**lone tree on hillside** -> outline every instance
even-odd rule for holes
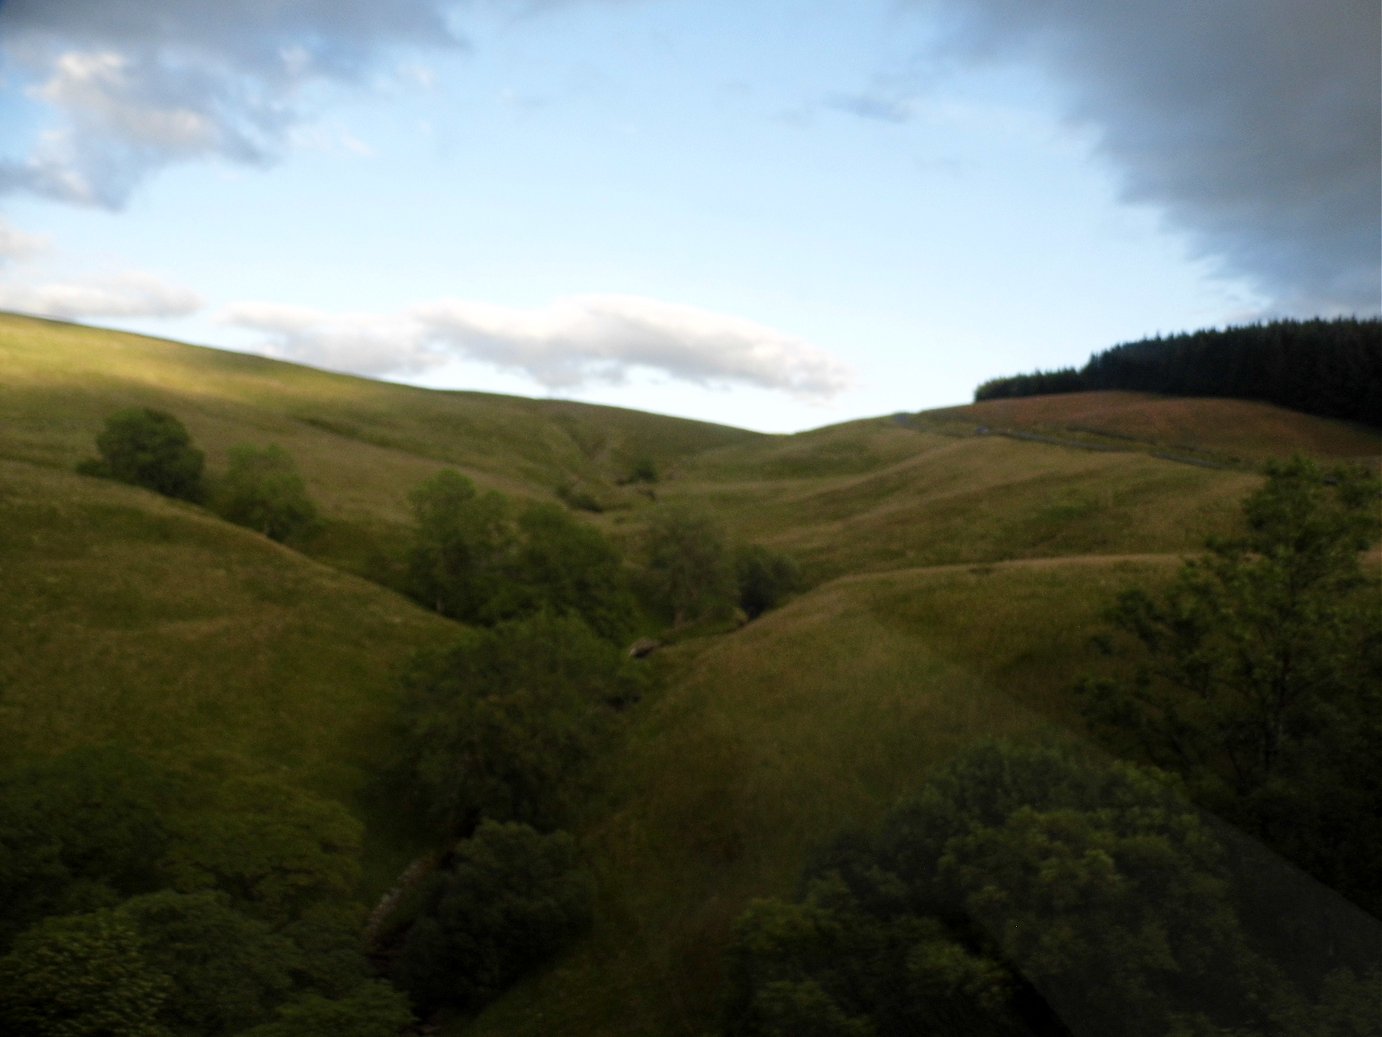
[[[116,413],[107,419],[104,429],[95,439],[100,459],[90,459],[79,465],[79,471],[144,487],[171,498],[199,502],[204,498],[203,477],[204,453],[192,447],[190,435],[184,425],[171,414],[151,408],[135,408]]]
[[[241,444],[231,449],[228,470],[217,486],[215,496],[215,511],[228,520],[253,529],[277,541],[285,541],[308,532],[317,522],[317,510],[307,495],[304,483],[288,453],[275,444],[262,448]]]

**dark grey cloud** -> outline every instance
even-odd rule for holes
[[[919,7],[944,19],[947,29],[937,60],[1032,61],[1044,66],[1066,90],[1069,115],[1096,130],[1099,151],[1119,173],[1125,200],[1155,206],[1229,274],[1247,276],[1280,313],[1377,312],[1382,306],[1382,53],[1382,6],[1371,0],[912,0]]]
[[[23,190],[74,203],[119,209],[146,174],[170,163],[212,156],[239,163],[267,164],[281,152],[289,131],[304,117],[305,93],[316,82],[358,82],[396,49],[411,46],[462,47],[446,17],[455,0],[10,0],[0,5],[0,43],[11,88],[18,79],[31,101],[49,107],[55,120],[27,155],[0,158],[0,192]]]

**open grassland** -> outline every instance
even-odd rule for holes
[[[1070,435],[1086,434],[1093,440],[1123,441],[1230,460],[1258,461],[1296,452],[1319,457],[1376,464],[1382,455],[1382,430],[1353,423],[1315,417],[1270,404],[1237,399],[1168,397],[1146,393],[1103,391],[985,401],[967,406],[930,411],[916,417],[918,425],[957,428],[968,426]]]
[[[688,459],[662,493],[713,508],[742,538],[761,541],[799,556],[814,580],[855,572],[1033,557],[1121,554],[1129,551],[1180,552],[1196,550],[1207,532],[1226,529],[1235,517],[1238,499],[1257,483],[1256,475],[1167,462],[1138,452],[1094,452],[988,436],[957,437],[910,430],[885,419],[803,434],[781,443],[725,448]],[[817,469],[808,468],[805,446],[818,438],[825,443],[825,457]]]
[[[0,600],[0,640],[8,647],[0,664],[0,738],[18,753],[51,753],[94,741],[117,740],[153,754],[230,752],[297,775],[303,781],[347,798],[378,758],[379,735],[391,710],[395,669],[414,649],[450,636],[451,625],[374,585],[310,561],[260,537],[139,489],[58,472],[0,462],[0,564],[7,592]]]
[[[93,441],[109,414],[127,407],[153,407],[171,412],[187,426],[213,474],[222,469],[232,445],[277,443],[296,460],[311,494],[334,525],[320,552],[335,562],[365,552],[367,541],[390,538],[408,518],[407,492],[445,465],[458,468],[482,487],[525,497],[553,500],[557,488],[576,482],[613,505],[643,499],[617,483],[637,461],[646,457],[665,470],[683,457],[712,447],[762,438],[751,432],[607,407],[471,393],[429,391],[324,372],[269,360],[121,333],[0,314],[0,458],[68,469],[94,452]]]
[[[955,752],[978,738],[1080,738],[1070,684],[1097,663],[1088,641],[1118,590],[1162,580],[1210,534],[1233,529],[1240,499],[1259,483],[1252,470],[1182,464],[1152,456],[1163,447],[1219,458],[1281,456],[1297,450],[1332,459],[1382,453],[1376,433],[1261,405],[1106,393],[1006,401],[774,437],[610,408],[400,387],[129,335],[0,315],[0,743],[8,753],[42,755],[108,739],[177,759],[226,753],[355,807],[369,823],[367,874],[376,894],[416,849],[393,822],[395,806],[362,799],[361,790],[390,754],[398,669],[418,647],[447,643],[456,626],[336,567],[396,544],[408,521],[407,492],[443,465],[455,465],[483,487],[543,500],[573,481],[611,506],[594,520],[632,549],[653,508],[690,502],[721,519],[736,540],[761,542],[801,558],[813,587],[792,603],[730,634],[687,641],[654,656],[667,684],[624,714],[624,750],[602,760],[577,832],[600,881],[596,928],[574,951],[497,1002],[466,1028],[466,1034],[700,1034],[712,1025],[721,958],[735,919],[752,897],[790,894],[806,859],[843,829],[870,824]],[[279,444],[294,458],[329,525],[311,560],[194,508],[72,472],[110,412],[129,406],[159,406],[185,421],[214,475],[235,443]],[[1098,451],[975,433],[981,424],[1130,447]],[[663,474],[647,495],[619,482],[644,457]]]

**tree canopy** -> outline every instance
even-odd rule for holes
[[[1282,321],[1159,337],[1121,344],[1096,354],[1078,371],[1073,368],[991,379],[975,389],[975,401],[1033,395],[1111,389],[1165,393],[1174,395],[1235,397],[1270,402],[1312,414],[1376,424],[1382,423],[1382,320],[1343,318],[1334,320]]]
[[[306,534],[317,523],[317,509],[308,496],[305,485],[290,455],[280,447],[272,444],[263,448],[241,444],[231,449],[227,471],[216,481],[213,503],[216,512],[228,520],[255,530],[276,541],[289,541]]]
[[[79,467],[84,473],[99,475],[146,488],[169,497],[199,502],[204,498],[203,476],[204,454],[192,446],[190,435],[183,423],[167,412],[150,408],[133,408],[111,415],[96,438],[99,460],[85,462]]]
[[[1360,552],[1382,537],[1378,480],[1359,470],[1324,471],[1311,461],[1299,459],[1270,466],[1266,484],[1244,501],[1244,533],[1212,541],[1204,555],[1188,562],[1160,595],[1138,589],[1122,595],[1109,614],[1114,634],[1103,643],[1123,663],[1114,675],[1087,681],[1082,688],[1087,719],[1111,742],[1183,775],[1200,801],[1253,832],[1330,884],[1378,910],[1382,903],[1382,782],[1373,761],[1382,729],[1382,586],[1363,572]]]
[[[445,1004],[468,1008],[490,999],[531,968],[549,958],[590,925],[593,887],[590,877],[578,864],[574,840],[566,833],[541,834],[524,824],[486,822],[467,840],[457,844],[448,863],[432,875],[422,895],[422,910],[410,929],[391,974],[411,995],[423,1011]]]
[[[523,821],[543,828],[556,825],[571,801],[581,771],[609,720],[611,707],[638,697],[644,675],[618,648],[597,636],[576,617],[541,614],[475,632],[448,652],[420,656],[406,680],[404,708],[411,784],[441,831],[464,836],[483,819]]]

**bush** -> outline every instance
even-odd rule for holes
[[[789,556],[755,544],[739,548],[734,556],[740,606],[749,618],[754,618],[779,605],[789,595],[799,589],[801,582],[801,571],[795,560]]]
[[[178,419],[165,412],[148,408],[137,408],[119,412],[108,418],[104,430],[95,438],[100,460],[88,460],[78,467],[80,471],[144,487],[169,497],[197,502],[204,498],[203,477],[204,455],[192,447],[189,432]]]

